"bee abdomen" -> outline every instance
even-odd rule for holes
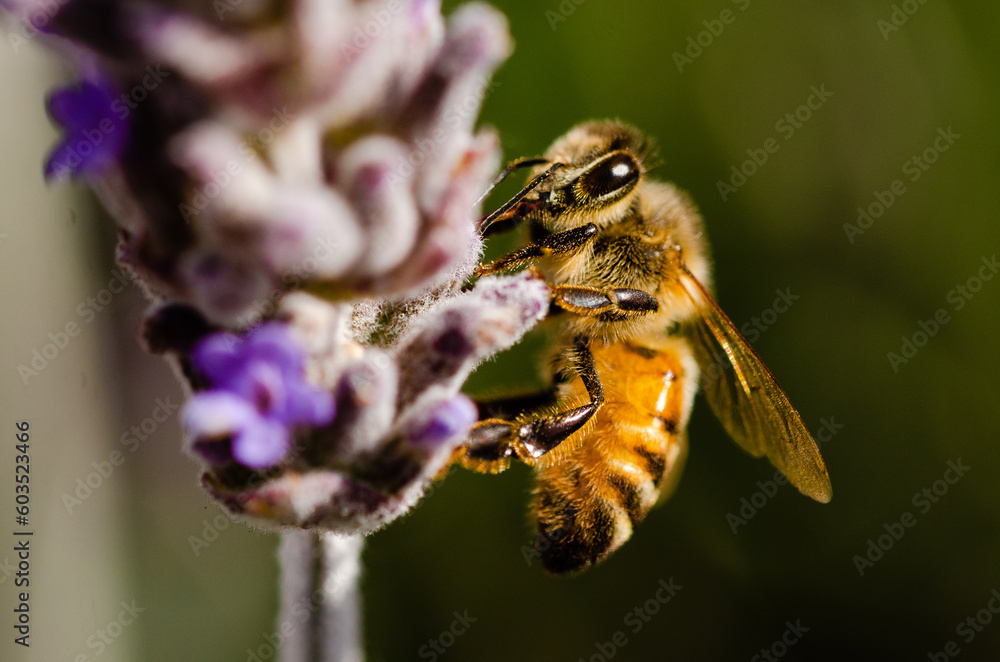
[[[558,479],[552,476],[539,482],[536,497],[538,536],[536,542],[545,569],[552,574],[569,574],[579,572],[600,561],[615,551],[631,536],[633,529],[646,515],[658,497],[657,484],[662,476],[664,463],[651,462],[646,456],[633,451],[628,457],[606,462],[599,473],[586,473],[580,465],[561,468],[566,473]],[[650,472],[658,467],[658,473]]]
[[[603,560],[627,541],[655,503],[676,485],[686,452],[686,438],[683,431],[693,392],[684,386],[697,379],[697,368],[684,357],[690,356],[685,344],[676,341],[655,351],[625,344],[595,345],[591,347],[607,399],[590,424],[575,435],[538,466],[535,506],[537,525],[536,546],[546,570],[554,574],[577,573]],[[586,395],[578,382],[564,396],[566,404],[580,402]]]
[[[584,503],[564,502],[560,496],[546,492],[539,493],[537,510],[538,522],[538,535],[536,542],[545,570],[554,574],[570,574],[584,570],[601,559],[612,551],[612,543],[616,535],[614,514],[608,504],[602,502]],[[630,527],[626,537],[632,533]]]

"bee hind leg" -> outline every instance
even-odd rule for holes
[[[585,338],[579,338],[575,344],[572,365],[574,371],[582,379],[590,397],[589,404],[564,411],[520,421],[510,421],[497,418],[490,418],[480,421],[473,426],[465,445],[457,449],[455,460],[468,469],[485,473],[498,473],[508,468],[512,459],[516,458],[530,464],[550,451],[586,424],[604,403],[603,387],[597,374],[593,359]]]

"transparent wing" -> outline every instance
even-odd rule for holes
[[[768,369],[700,282],[682,264],[681,281],[684,291],[698,311],[690,333],[697,360],[702,370],[702,387],[717,418],[736,443],[755,457],[766,456],[801,493],[823,503],[829,502],[832,497],[832,489],[826,468],[817,447],[798,414]]]

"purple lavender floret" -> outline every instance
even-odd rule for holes
[[[56,88],[48,99],[48,110],[53,119],[62,127],[64,134],[63,140],[53,149],[46,162],[44,172],[47,180],[58,180],[69,176],[94,177],[102,174],[116,163],[127,142],[128,136],[127,116],[113,111],[112,105],[118,97],[118,92],[109,82],[97,77],[81,79],[79,85]]]
[[[305,354],[287,328],[279,323],[266,323],[257,327],[244,340],[230,333],[215,334],[198,343],[191,355],[194,366],[206,377],[212,388],[194,395],[185,408],[183,415],[184,426],[195,440],[193,449],[210,462],[217,463],[230,455],[232,460],[252,469],[266,469],[282,461],[291,448],[291,429],[297,426],[323,426],[333,421],[335,409],[332,393],[311,386],[304,378]],[[231,448],[228,454],[212,440],[231,438]]]
[[[418,425],[410,434],[410,442],[419,446],[434,447],[467,433],[471,427],[478,419],[478,409],[471,399],[464,395],[460,394],[434,407],[427,420]]]

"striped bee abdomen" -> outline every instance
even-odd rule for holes
[[[671,340],[664,348],[653,351],[620,343],[590,346],[605,392],[605,404],[588,424],[538,463],[534,505],[538,530],[536,542],[545,569],[554,574],[577,573],[602,560],[621,546],[658,500],[672,489],[680,472],[686,452],[685,427],[697,378],[697,369],[683,340]],[[573,384],[563,398],[566,402],[586,397],[581,384]]]

